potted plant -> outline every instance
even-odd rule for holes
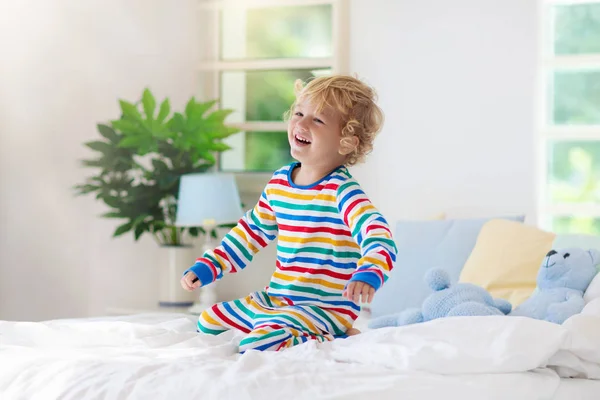
[[[216,101],[200,102],[192,97],[187,104],[184,111],[171,113],[170,99],[164,99],[158,107],[155,98],[149,89],[144,89],[140,102],[134,103],[120,99],[121,117],[106,124],[98,124],[97,129],[102,138],[84,144],[96,153],[95,157],[81,161],[83,165],[96,171],[75,187],[77,195],[93,194],[111,209],[101,217],[125,220],[114,230],[114,238],[131,231],[136,241],[145,234],[151,235],[160,246],[165,247],[167,265],[161,265],[160,283],[161,287],[159,304],[184,306],[193,302],[193,298],[179,288],[179,273],[193,261],[188,237],[196,237],[200,234],[210,234],[216,237],[216,231],[204,232],[201,227],[184,228],[175,226],[180,175],[205,172],[214,167],[216,160],[215,155],[231,148],[221,141],[240,130],[227,125],[223,121],[233,110],[215,109]]]

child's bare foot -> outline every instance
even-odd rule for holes
[[[360,334],[361,332],[361,331],[355,328],[350,328],[346,333],[346,334],[348,337]]]

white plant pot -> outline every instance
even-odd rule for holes
[[[185,291],[181,286],[180,281],[185,271],[192,265],[194,260],[193,246],[161,246],[159,265],[159,307],[188,307],[192,305],[197,297],[197,293]]]

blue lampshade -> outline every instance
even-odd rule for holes
[[[180,181],[179,195],[176,220],[176,225],[183,227],[196,227],[206,225],[207,221],[218,224],[237,222],[243,214],[240,198],[233,174],[215,173],[184,174]]]

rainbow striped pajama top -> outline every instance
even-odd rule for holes
[[[345,332],[357,317],[360,310],[359,306],[343,297],[343,291],[350,281],[363,281],[377,289],[384,283],[393,267],[396,256],[396,248],[388,224],[381,214],[377,211],[346,167],[341,166],[319,181],[309,186],[298,186],[291,180],[291,172],[298,163],[293,163],[276,171],[265,188],[256,206],[245,214],[216,249],[207,252],[189,269],[197,275],[204,286],[222,277],[224,273],[234,273],[243,269],[250,263],[258,251],[277,238],[277,258],[275,271],[263,295],[256,294],[252,299],[268,309],[289,306],[305,310],[315,307],[334,314],[335,324],[334,330]],[[265,292],[270,299],[262,300]]]

